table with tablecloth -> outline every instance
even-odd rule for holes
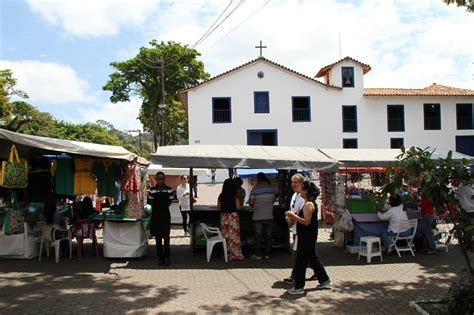
[[[94,214],[89,217],[90,220],[103,221],[103,249],[104,257],[109,258],[131,258],[142,257],[146,255],[148,246],[148,239],[149,239],[147,231],[149,223],[150,217],[139,218],[130,218],[125,215],[107,214]]]
[[[357,214],[352,214],[352,218],[354,234],[354,244],[358,246],[360,242],[360,238],[363,236],[380,236],[383,230],[388,228],[388,221],[384,221],[379,219],[376,213],[361,213]],[[407,211],[408,219],[418,219],[417,233],[422,228],[419,228],[421,223],[421,211]]]

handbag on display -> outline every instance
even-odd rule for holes
[[[8,161],[2,161],[2,170],[0,173],[0,186],[7,188],[26,188],[28,185],[28,168],[26,160],[21,162],[15,145],[12,145],[9,155]]]

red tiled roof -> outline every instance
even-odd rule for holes
[[[344,58],[331,64],[324,67],[319,70],[315,77],[321,77],[325,76],[328,71],[332,69],[335,65],[341,62],[348,61],[352,61],[360,65],[363,69],[363,74],[364,74],[368,73],[371,69],[370,65],[366,64],[363,63],[348,56]]]
[[[246,63],[220,74],[200,83],[194,85],[188,88],[177,91],[177,95],[182,93],[193,89],[209,82],[227,75],[233,72],[243,68],[257,62],[262,61],[274,66],[303,78],[311,81],[325,87],[334,88],[339,90],[342,88],[332,85],[326,84],[313,78],[300,73],[293,70],[282,65],[276,63],[263,57],[258,58],[250,61]]]
[[[464,89],[446,86],[434,83],[422,89],[414,89],[392,88],[364,88],[364,96],[474,96],[474,90]]]

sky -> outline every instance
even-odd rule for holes
[[[474,13],[466,13],[465,8],[445,5],[442,0],[183,0],[0,0],[0,69],[11,69],[17,81],[17,87],[29,94],[29,103],[61,120],[78,123],[106,120],[120,130],[142,129],[141,123],[136,119],[141,103],[140,99],[132,99],[129,103],[110,103],[110,92],[101,90],[112,71],[111,62],[128,60],[138,54],[139,48],[147,46],[150,40],[179,42],[192,47],[214,25],[219,25],[213,32],[195,47],[208,73],[214,76],[259,57],[259,50],[255,48],[261,40],[267,48],[263,49],[263,57],[309,76],[314,76],[319,69],[348,56],[370,65],[372,69],[364,78],[364,87],[423,88],[433,83],[474,90]]]

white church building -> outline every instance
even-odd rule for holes
[[[260,57],[178,93],[188,111],[189,123],[189,144],[217,144],[307,146],[322,148],[397,148],[401,145],[451,149],[474,156],[474,90],[444,86],[434,83],[422,89],[368,88],[364,87],[364,75],[371,70],[370,66],[352,58],[347,57],[320,69],[314,79],[262,57]],[[322,78],[323,82],[315,78]]]

